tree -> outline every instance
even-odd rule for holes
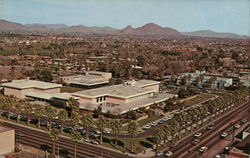
[[[161,142],[163,138],[163,132],[162,128],[157,128],[153,133],[153,135],[154,141],[156,145],[155,150],[156,155],[158,151],[158,146]]]
[[[49,126],[49,130],[51,130],[51,127],[52,123],[51,125],[52,119],[52,118],[56,116],[56,109],[55,108],[50,106],[46,106],[45,109],[45,113],[47,116],[49,123],[49,125],[47,121],[47,125]]]
[[[133,150],[134,144],[133,140],[135,139],[133,139],[138,133],[138,123],[135,121],[131,121],[128,125],[128,130],[127,128],[128,132],[128,133],[131,137],[131,152],[135,151]]]
[[[98,129],[99,129],[100,133],[100,144],[102,144],[103,133],[107,124],[107,120],[103,117],[99,117],[99,118],[96,124]]]
[[[71,115],[71,118],[70,118],[73,125],[73,129],[75,132],[76,128],[75,130],[76,125],[78,125],[81,121],[80,120],[80,116],[77,112],[73,112]]]
[[[4,108],[7,110],[7,118],[9,121],[10,117],[10,111],[12,107],[12,106],[14,103],[15,102],[13,97],[11,96],[6,96],[8,97],[3,97],[2,103]]]
[[[63,133],[63,129],[65,121],[68,119],[68,114],[66,110],[63,109],[59,111],[58,116],[59,119],[61,123],[61,133]]]
[[[50,129],[49,136],[51,139],[53,143],[53,155],[57,155],[55,153],[55,142],[58,141],[60,134],[60,130],[56,129],[52,129],[51,131]]]
[[[93,124],[93,119],[90,115],[86,116],[88,115],[84,116],[81,118],[81,123],[83,126],[87,131],[87,140],[89,137],[89,130],[90,128]]]
[[[23,104],[15,102],[13,105],[14,106],[14,110],[17,115],[16,120],[16,122],[19,122],[19,116],[22,111],[23,107]]]
[[[74,143],[74,158],[77,158],[77,143],[80,139],[81,141],[81,137],[82,138],[80,133],[75,131],[70,134],[71,138],[71,139]]]
[[[34,108],[33,110],[33,105],[29,104],[31,103],[26,102],[24,108],[24,113],[26,114],[27,120],[27,124],[29,127],[30,123],[30,118],[31,120],[30,116],[33,114]]]
[[[70,99],[69,97],[68,103],[67,103],[69,108],[71,109],[71,113],[74,112],[78,112],[79,110],[79,102],[75,99],[72,97]]]
[[[115,136],[115,146],[117,146],[118,138],[119,133],[120,135],[121,126],[122,128],[122,123],[120,121],[116,120],[117,121],[111,122],[111,127],[112,131]]]
[[[40,128],[41,121],[41,117],[44,115],[45,109],[43,105],[39,104],[34,104],[35,110],[34,112],[36,113],[34,113],[38,120],[37,127]]]

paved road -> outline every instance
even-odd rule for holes
[[[52,143],[49,137],[48,133],[44,132],[44,131],[29,127],[10,122],[5,121],[2,125],[13,128],[17,131],[19,131],[23,133],[25,135],[21,138],[21,142],[24,144],[38,148],[44,147],[49,146],[47,147],[52,147]],[[105,147],[94,145],[82,142],[78,142],[80,143],[77,143],[77,158],[86,158],[98,156],[106,158],[118,158],[133,157],[128,155],[121,152],[110,149],[105,148]],[[68,158],[69,158],[73,157],[74,149],[74,144],[71,140],[66,137],[60,137],[59,142],[60,154],[66,153],[63,155]]]
[[[248,111],[250,107],[250,102],[247,103],[242,106],[241,106],[218,119],[219,120],[214,121],[215,126],[213,130],[211,130],[201,129],[197,131],[203,133],[202,137],[198,138],[202,141],[197,145],[192,145],[191,143],[194,138],[193,136],[190,136],[181,141],[177,146],[170,150],[174,152],[173,158],[174,157],[181,157],[185,158],[189,157],[191,158],[195,157],[198,152],[196,151],[200,148],[198,147],[204,146],[214,138],[216,137],[226,130],[232,126],[228,123],[233,121],[236,122],[241,119],[244,118],[249,117],[249,113]],[[193,150],[193,154],[188,153],[188,151],[192,152]],[[168,150],[170,149],[165,149]]]

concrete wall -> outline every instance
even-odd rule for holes
[[[2,132],[0,134],[0,155],[8,154],[9,153],[13,153],[15,148],[15,131],[13,130],[10,130]]]
[[[25,97],[22,92],[22,90],[16,89],[5,87],[4,90],[4,95],[13,95],[14,97],[21,98],[25,98]]]
[[[127,102],[127,99],[120,98],[107,96],[106,98],[106,102],[111,103],[119,104],[123,104]]]
[[[51,94],[56,93],[60,93],[60,88],[46,89],[48,90],[37,89],[31,88],[25,89],[19,90],[21,89],[17,89],[5,87],[4,90],[4,95],[12,95],[18,98],[25,98],[25,95],[28,93],[36,92],[39,93]]]

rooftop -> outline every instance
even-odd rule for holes
[[[119,84],[121,85],[116,85],[104,87],[88,90],[81,91],[74,93],[74,95],[79,96],[93,97],[93,98],[95,97],[107,95],[119,97],[126,98],[134,95],[147,93],[150,92],[154,92],[154,90],[149,89],[145,88],[141,88],[134,86],[129,85],[125,85]]]
[[[13,129],[7,127],[1,126],[0,127],[0,133],[8,131],[13,130]]]
[[[43,89],[58,88],[63,86],[60,84],[58,84],[46,82],[34,80],[24,79],[20,80],[14,80],[11,82],[1,84],[3,85],[1,86],[15,88],[19,89],[34,88]]]
[[[142,100],[135,101],[130,103],[122,104],[119,106],[114,107],[110,107],[105,105],[102,106],[102,112],[106,112],[110,111],[111,113],[115,115],[120,114],[126,113],[126,112],[138,109],[138,108],[145,107],[151,105],[155,103],[158,103],[166,100],[177,95],[166,93],[162,93],[164,94],[158,94],[157,96],[153,97],[145,98]],[[92,111],[97,108],[98,108],[99,105],[98,104],[88,103],[80,103],[80,108]]]

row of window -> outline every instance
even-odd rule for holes
[[[106,100],[106,99],[105,95],[104,97],[100,97],[96,98],[96,102],[101,102]]]

